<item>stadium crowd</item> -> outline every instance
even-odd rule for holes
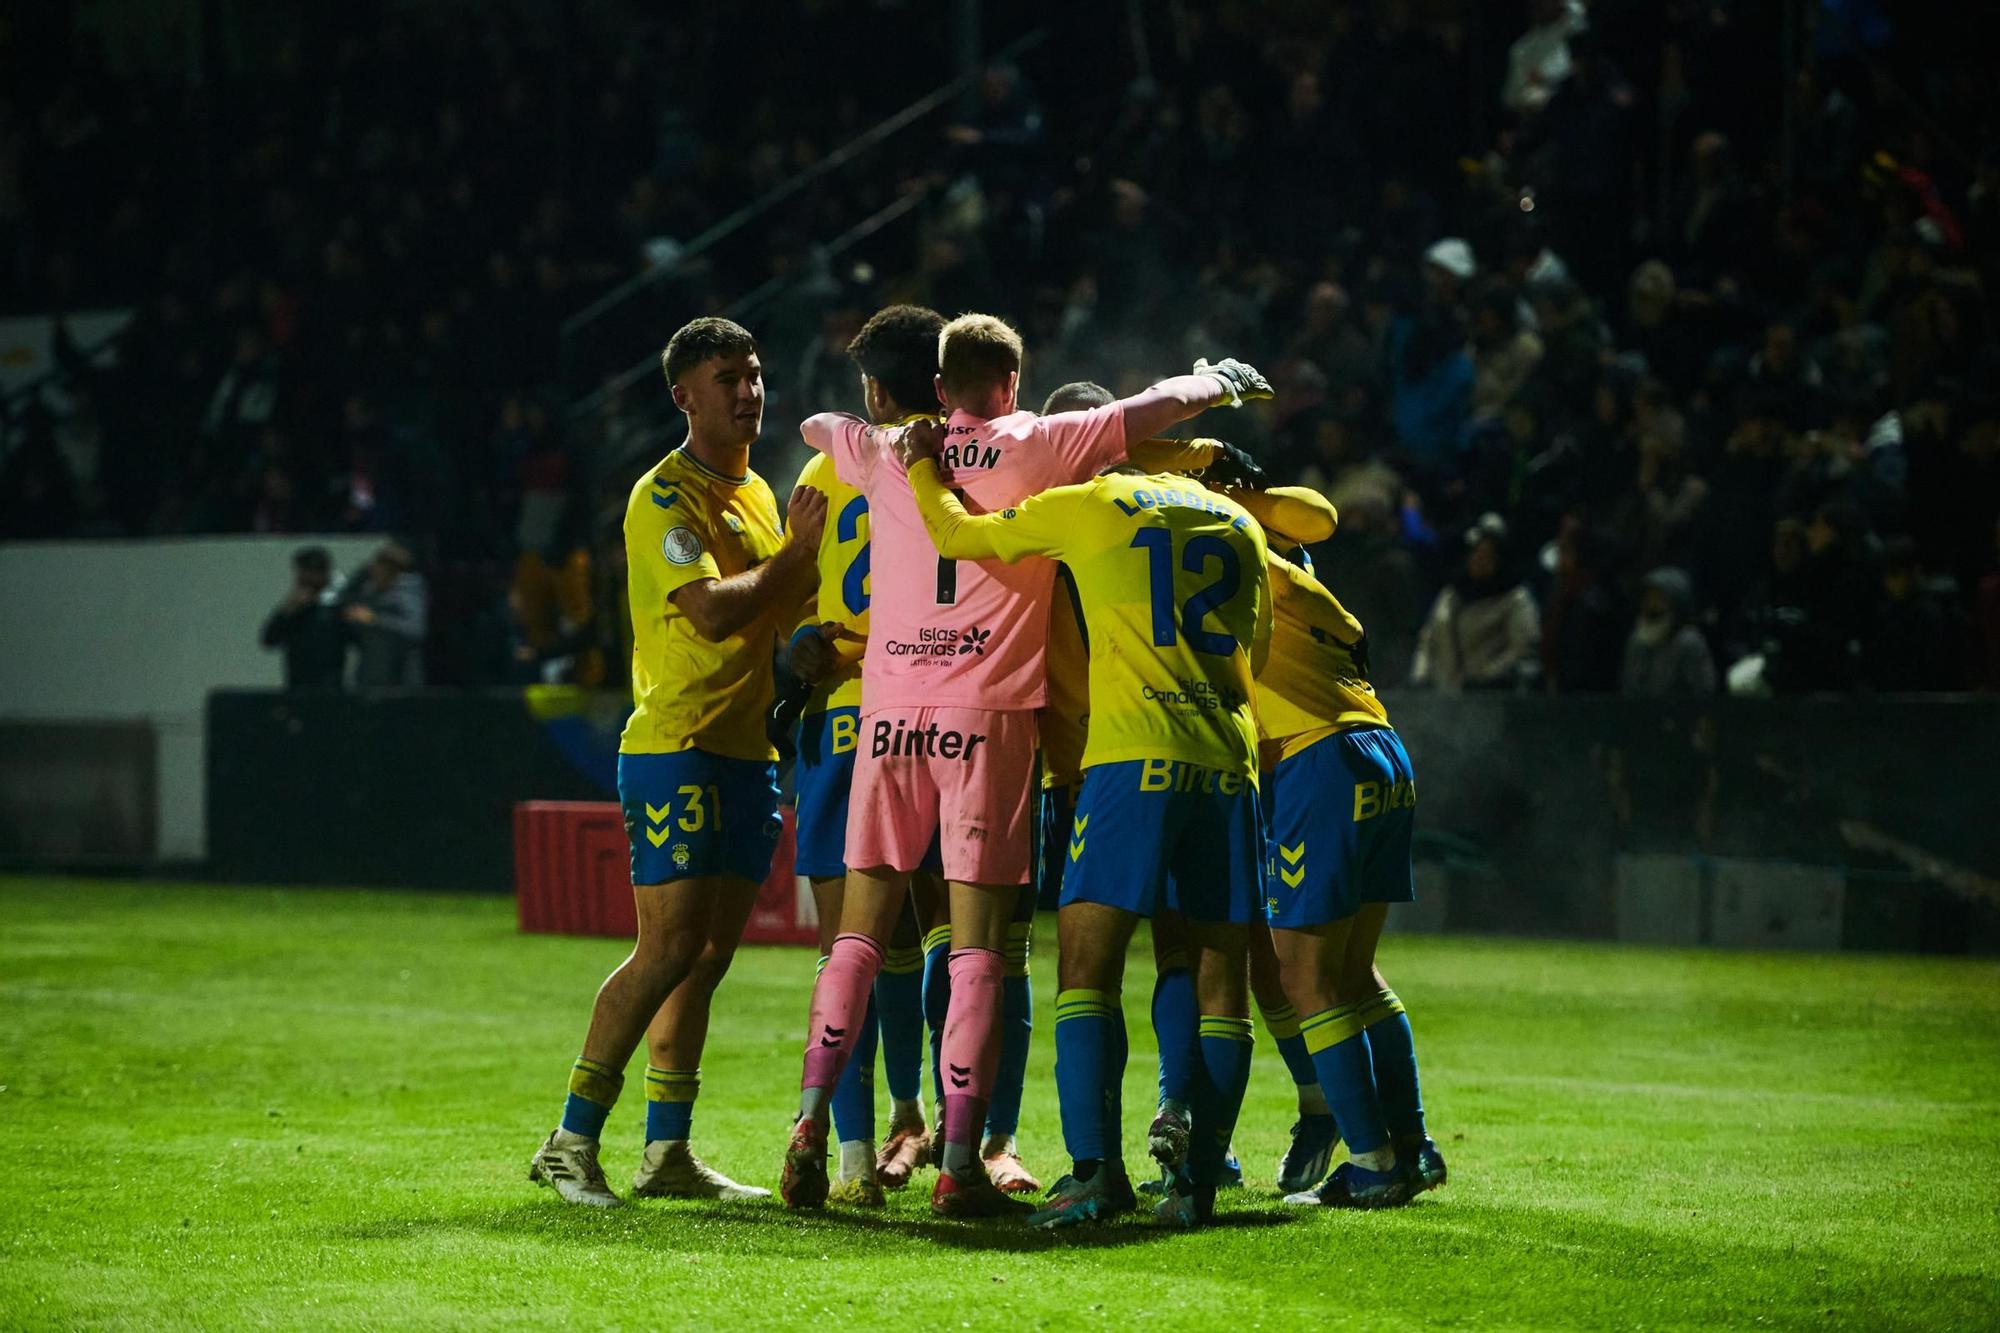
[[[843,344],[869,309],[894,299],[1008,315],[1026,334],[1034,388],[1088,376],[1127,393],[1139,374],[1223,346],[1269,369],[1279,399],[1228,423],[1280,478],[1319,486],[1339,505],[1341,528],[1314,556],[1371,635],[1378,681],[1438,688],[1672,693],[2000,689],[2000,284],[2000,170],[1990,81],[1941,19],[1853,0],[1806,2],[1790,35],[1780,6],[1747,3],[1385,0],[1301,6],[1168,6],[1134,34],[1121,16],[1090,17],[981,77],[964,101],[817,183],[658,287],[675,303],[597,376],[642,356],[665,330],[778,276],[778,295],[755,314],[772,388],[762,471],[782,492],[804,459],[792,428],[814,410],[855,405]],[[629,656],[616,521],[632,474],[668,443],[655,381],[568,425],[562,320],[943,78],[852,79],[824,98],[825,69],[868,69],[893,38],[908,69],[947,69],[945,18],[918,4],[780,6],[797,35],[728,65],[718,17],[661,22],[606,4],[565,37],[509,16],[427,26],[409,9],[309,6],[299,31],[194,88],[113,65],[83,41],[26,24],[9,38],[0,108],[0,308],[17,313],[132,307],[114,353],[58,337],[67,411],[32,393],[7,400],[0,537],[359,530],[401,536],[430,580],[429,680],[618,679]],[[813,244],[914,191],[924,206],[838,259]]]

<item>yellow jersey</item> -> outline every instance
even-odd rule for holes
[[[1058,567],[1045,656],[1049,697],[1037,716],[1042,762],[1042,785],[1045,790],[1067,786],[1079,780],[1089,724],[1089,648],[1083,622],[1083,611],[1073,575],[1065,564]]]
[[[692,582],[741,574],[776,555],[783,542],[778,509],[770,488],[754,471],[732,478],[709,468],[680,447],[632,488],[624,524],[633,642],[632,680],[635,706],[620,741],[621,753],[672,753],[694,748],[731,758],[772,760],[777,757],[765,734],[765,719],[773,694],[772,659],[783,615],[773,609],[719,643],[708,642],[673,602],[671,594]]]
[[[1114,472],[1044,492],[998,513],[974,516],[944,487],[934,460],[924,460],[909,472],[919,509],[939,553],[947,558],[1018,560],[1039,556],[1064,561],[1074,578],[1089,644],[1088,731],[1081,767],[1144,759],[1177,761],[1255,778],[1257,753],[1252,682],[1269,642],[1272,610],[1263,531],[1238,504],[1181,477]]]
[[[870,591],[870,547],[867,497],[838,478],[830,456],[815,452],[800,474],[796,487],[817,490],[827,498],[827,515],[817,555],[819,575],[818,591],[800,624],[832,625],[843,665],[815,688],[803,711],[808,714],[861,704],[861,652],[868,635]]]
[[[1367,677],[1366,653],[1362,626],[1310,572],[1272,553],[1268,558],[1274,613],[1269,657],[1257,681],[1257,713],[1261,737],[1278,745],[1280,759],[1289,758],[1329,735],[1357,727],[1388,725],[1388,715]]]

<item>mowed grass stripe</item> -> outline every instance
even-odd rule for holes
[[[927,1218],[927,1175],[880,1213],[793,1217],[773,1206],[645,1204],[606,1216],[566,1210],[524,1180],[525,1157],[554,1118],[591,995],[621,944],[518,936],[503,898],[13,878],[0,881],[0,1137],[18,1168],[0,1186],[0,1326],[689,1326],[1254,1327],[1589,1326],[1968,1327],[1995,1323],[2000,1157],[2000,966],[1968,960],[1687,953],[1584,944],[1391,937],[1383,961],[1416,1026],[1428,1107],[1455,1174],[1451,1186],[1398,1213],[1356,1216],[1282,1209],[1267,1183],[1293,1113],[1289,1081],[1263,1033],[1238,1142],[1253,1188],[1224,1197],[1223,1226],[1175,1237],[1134,1219],[1073,1240]],[[739,1178],[771,1184],[795,1090],[811,958],[805,950],[745,950],[718,1004],[694,1131],[700,1152]],[[1051,1181],[1063,1165],[1052,1078],[1053,940],[1045,928],[1036,939],[1037,1035],[1021,1138],[1030,1164]],[[1123,998],[1133,1040],[1124,1135],[1136,1156],[1153,1090],[1149,960],[1135,951]],[[639,1057],[605,1140],[614,1185],[629,1177],[642,1137]]]

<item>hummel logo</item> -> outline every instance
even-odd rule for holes
[[[836,1028],[829,1024],[824,1026],[820,1044],[824,1048],[838,1048],[846,1032],[846,1028]]]
[[[1305,851],[1305,844],[1303,840],[1293,848],[1279,843],[1279,852],[1283,862],[1278,871],[1279,878],[1289,887],[1298,888],[1302,883],[1305,873],[1303,862]]]
[[[950,1073],[950,1083],[956,1089],[964,1089],[969,1086],[969,1068],[952,1064],[948,1066]]]
[[[991,635],[991,631],[972,626],[964,631],[957,649],[958,655],[972,653],[983,656],[984,648]]]

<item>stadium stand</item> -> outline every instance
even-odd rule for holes
[[[954,84],[946,6],[753,3],[665,20],[636,5],[421,7],[379,3],[228,12],[187,44],[24,12],[0,49],[0,312],[53,318],[57,372],[5,392],[0,538],[247,532],[393,532],[415,549],[433,593],[426,679],[451,686],[552,678],[618,684],[627,655],[613,523],[632,468],[672,440],[657,381],[619,378],[688,314],[736,308],[766,342],[772,393],[766,473],[781,488],[797,470],[796,421],[854,397],[840,347],[870,308],[895,298],[1005,314],[1025,330],[1035,385],[1092,376],[1123,392],[1139,371],[1226,346],[1270,369],[1280,399],[1230,422],[1282,477],[1322,486],[1342,508],[1343,530],[1315,556],[1377,640],[1377,672],[1391,686],[1484,624],[1531,636],[1494,674],[1442,673],[1440,689],[1778,693],[2000,689],[2000,352],[1992,316],[2000,256],[2000,160],[1978,54],[1934,14],[1855,0],[1799,4],[1418,0],[1072,13],[1059,42],[989,31],[985,49],[1020,52]],[[728,57],[730,29],[786,22],[792,39]],[[130,309],[109,343],[72,333],[71,312]],[[783,196],[739,226],[743,204]]]

